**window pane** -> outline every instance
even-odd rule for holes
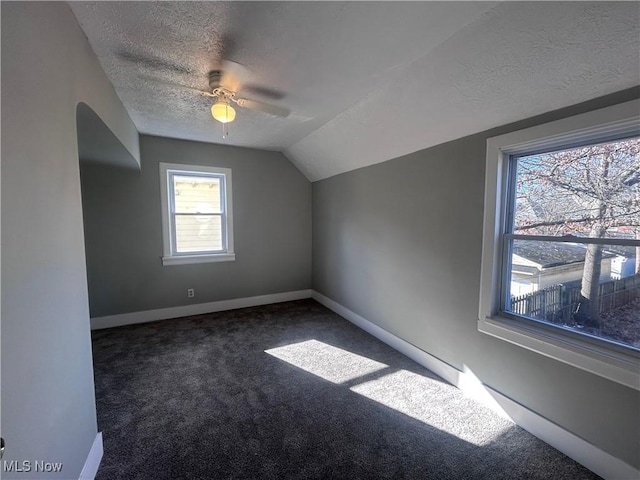
[[[510,277],[507,295],[507,311],[627,345],[640,349],[640,270],[638,266],[638,250],[632,246],[594,245],[526,240],[512,240]]]
[[[176,236],[176,249],[177,253],[220,251],[224,249],[222,234],[222,217],[219,215],[178,215],[175,216]]]
[[[514,233],[560,236],[570,234],[578,236],[603,238],[607,237],[630,238],[636,235],[640,220],[640,138],[625,140],[523,157],[516,159],[516,187],[514,225]]]
[[[217,213],[221,213],[221,179],[217,177],[191,176],[173,175],[174,189],[175,213],[201,213],[206,214]]]

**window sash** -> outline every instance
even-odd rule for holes
[[[506,233],[502,235],[506,239],[548,241],[556,242],[577,243],[591,244],[608,245],[636,246],[640,246],[640,240],[636,239],[626,239],[601,237],[581,237],[569,235],[567,236],[552,236]]]
[[[504,234],[504,253],[503,258],[509,261],[503,260],[503,268],[501,276],[501,293],[499,314],[512,320],[524,324],[528,323],[549,331],[559,331],[575,339],[582,339],[594,345],[604,345],[608,348],[633,355],[640,358],[640,348],[635,347],[603,336],[594,335],[587,332],[582,332],[566,326],[553,323],[533,317],[517,313],[511,309],[511,296],[512,266],[513,240],[530,240],[555,243],[562,242],[589,245],[587,244],[612,245],[607,239],[593,238],[577,241],[576,237],[533,236],[513,234]],[[634,246],[640,246],[640,240],[626,240],[616,239],[615,245]]]
[[[640,247],[640,240],[636,239],[603,238],[568,236],[555,236],[531,235],[508,233],[504,233],[501,237],[501,256],[499,308],[500,313],[513,314],[513,312],[508,311],[506,307],[509,299],[510,291],[510,273],[512,269],[512,250],[513,240],[526,240],[558,243],[572,243],[588,245],[590,244],[603,245],[615,245],[636,247]],[[529,319],[529,317],[519,316],[520,318]]]
[[[223,214],[215,213],[210,214],[190,213],[177,213],[172,215],[172,220],[171,224],[172,232],[172,239],[173,243],[172,248],[172,255],[179,256],[190,255],[209,254],[226,253],[227,249],[225,240],[226,234],[225,216]],[[178,221],[177,219],[182,217],[200,217],[204,218],[209,217],[220,217],[221,242],[221,249],[205,249],[197,250],[179,251],[178,243],[178,229],[177,225]]]
[[[169,214],[170,218],[171,256],[188,256],[204,254],[214,254],[225,253],[228,251],[227,244],[227,226],[226,203],[226,175],[222,174],[195,172],[189,172],[181,170],[167,170],[167,176],[169,199]],[[197,177],[206,178],[214,178],[219,180],[219,192],[220,212],[212,213],[206,213],[176,212],[176,204],[175,177],[181,176]],[[221,249],[211,249],[183,252],[178,252],[177,241],[177,233],[176,216],[200,216],[204,217],[217,216],[221,216]]]

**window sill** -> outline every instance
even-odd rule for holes
[[[221,254],[210,254],[192,255],[170,256],[162,256],[162,265],[167,266],[187,264],[193,264],[219,262],[235,261],[235,253],[225,253]]]
[[[640,391],[640,357],[620,351],[576,338],[571,335],[565,335],[562,331],[554,332],[552,328],[543,328],[534,324],[530,325],[507,317],[497,316],[480,318],[478,325],[479,331],[549,357],[603,377]]]

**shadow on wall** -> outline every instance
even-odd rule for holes
[[[93,162],[118,167],[129,168],[140,170],[140,166],[136,160],[112,132],[109,128],[89,106],[81,102],[76,107],[77,136],[78,142],[78,153],[80,162]]]
[[[105,167],[118,169],[122,172],[138,173],[141,169],[140,165],[127,149],[113,133],[92,108],[80,101],[76,108],[76,116],[78,151],[81,178],[83,174],[83,167]],[[98,287],[102,289],[110,289],[117,288],[117,285],[96,285],[95,281],[91,276],[91,250],[89,246],[91,235],[105,235],[100,226],[104,224],[99,217],[93,220],[99,224],[91,227],[91,219],[88,218],[85,206],[86,192],[81,181],[81,194],[83,198],[83,217],[85,252],[90,311],[92,307],[92,291],[96,291]]]

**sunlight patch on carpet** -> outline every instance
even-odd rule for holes
[[[266,353],[305,371],[337,385],[349,383],[351,391],[460,439],[478,446],[489,445],[514,426],[512,422],[477,404],[452,385],[406,370],[395,370],[380,362],[313,339],[267,350]],[[377,376],[369,376],[377,372]]]
[[[400,370],[370,381],[367,381],[349,388],[353,391],[368,398],[458,438],[478,446],[482,446],[490,444],[512,427],[512,423],[483,408],[480,412],[477,404],[465,397],[451,385],[447,385],[416,373],[405,370]]]
[[[339,384],[388,368],[386,364],[344,350],[313,339],[268,350],[264,352],[335,384]]]

